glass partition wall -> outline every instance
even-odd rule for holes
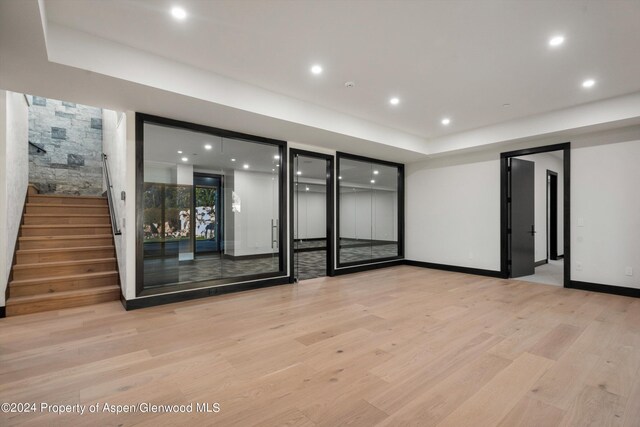
[[[137,286],[138,294],[146,295],[223,285],[286,275],[283,241],[283,155],[286,143],[145,115],[137,114],[138,202],[138,253]]]
[[[404,204],[403,195],[404,165],[392,163],[342,153],[338,153],[338,267],[352,266],[396,259],[403,257],[403,230]]]

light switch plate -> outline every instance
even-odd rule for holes
[[[629,276],[633,276],[633,271],[632,267],[626,267],[625,271],[625,275]]]

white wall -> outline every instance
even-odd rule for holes
[[[326,193],[312,192],[307,192],[303,189],[298,194],[297,198],[294,197],[294,225],[294,235],[296,239],[326,238]],[[304,187],[304,183],[299,185]],[[297,211],[297,219],[295,214]]]
[[[0,306],[5,306],[5,293],[12,263],[16,241],[19,230],[28,184],[28,106],[22,94],[0,90]]]
[[[535,262],[546,260],[547,256],[547,234],[546,230],[547,224],[547,178],[546,174],[548,170],[558,173],[558,235],[556,236],[557,242],[558,255],[564,254],[563,234],[564,224],[563,220],[564,210],[563,203],[564,197],[563,182],[564,176],[562,159],[548,153],[540,153],[532,155],[517,157],[521,159],[535,162],[534,173],[535,198],[534,196],[535,214],[534,224],[536,232],[535,237]]]
[[[348,190],[341,193],[340,198],[340,233],[342,238],[359,239],[369,239],[393,241],[397,240],[397,193],[383,190],[369,191],[358,191],[352,192]]]
[[[571,137],[571,233],[572,239],[571,280],[640,288],[640,166],[640,126]],[[494,270],[500,269],[500,175],[499,152],[567,141],[559,138],[554,140],[534,141],[455,156],[436,158],[424,162],[407,165],[406,194],[406,259]],[[624,271],[627,266],[633,267],[633,276],[625,276]],[[577,226],[580,218],[585,226]]]
[[[233,251],[232,255],[237,256],[272,253],[277,250],[271,247],[271,219],[278,219],[278,184],[270,173],[250,172],[236,170],[234,176],[233,191],[241,198],[241,212],[232,213],[230,204],[225,210],[225,219],[232,215],[234,222]],[[276,232],[274,229],[274,237]]]
[[[500,270],[500,173],[499,160],[493,156],[472,156],[436,159],[427,163],[408,164],[406,168],[406,222],[405,226],[406,258],[412,260],[492,270]]]
[[[126,200],[121,200],[121,192],[125,191],[125,194],[130,197],[134,197],[134,193],[127,193],[126,183],[127,137],[127,115],[124,113],[103,109],[102,114],[103,136],[103,151],[107,155],[110,179],[113,187],[112,193],[118,224],[122,234],[114,237],[117,261],[121,280],[123,286],[123,290],[126,289],[125,283],[127,276],[127,250],[125,242],[126,228],[126,222],[125,218],[126,210]]]
[[[636,288],[640,288],[640,128],[634,140],[604,145],[584,147],[572,150],[571,191],[572,255],[571,276],[573,280]],[[633,276],[624,275],[626,267],[633,267]]]

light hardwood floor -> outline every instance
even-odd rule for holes
[[[0,320],[0,401],[20,402],[137,404],[145,401],[155,404],[220,403],[220,413],[171,414],[130,413],[117,416],[108,413],[86,414],[0,414],[0,425],[147,425],[217,425],[394,426],[398,425],[443,426],[640,426],[640,303],[637,299],[404,266],[333,278],[327,278],[124,313],[119,302],[4,319]]]

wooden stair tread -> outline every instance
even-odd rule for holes
[[[7,300],[7,305],[25,304],[43,300],[58,300],[71,299],[83,296],[88,296],[113,292],[117,290],[119,292],[121,288],[117,285],[108,285],[99,287],[83,289],[68,291],[54,292],[42,294],[25,296],[11,297]]]
[[[115,249],[115,245],[107,245],[105,246],[77,247],[63,248],[64,249],[58,248],[30,249],[19,249],[15,252],[18,254],[31,254],[48,253],[69,252],[83,252],[89,250],[102,250]]]
[[[101,218],[110,216],[108,213],[104,214],[78,214],[56,213],[39,214],[29,213],[25,213],[25,217],[63,217],[86,217]],[[85,206],[92,206],[90,205],[82,205]],[[68,204],[64,206],[69,206]]]
[[[43,198],[63,198],[86,199],[96,199],[105,200],[108,199],[104,196],[100,196],[78,195],[55,194],[32,194],[28,196],[30,197]]]
[[[43,203],[37,203],[27,202],[26,205],[28,207],[52,207],[75,208],[79,208],[96,207],[108,209],[108,205],[100,204],[65,204]]]
[[[14,269],[17,270],[39,268],[49,268],[59,266],[84,265],[89,264],[93,264],[107,262],[115,262],[117,258],[111,257],[107,258],[101,258],[81,260],[63,261],[43,262],[31,264],[22,264],[14,265]]]
[[[110,238],[113,236],[110,234],[99,234],[101,235],[95,234],[97,235],[79,235],[57,236],[33,236],[19,237],[19,240],[58,240],[79,239],[93,239],[106,238]]]
[[[33,229],[60,228],[111,228],[111,224],[28,224],[26,225],[22,225],[22,228]]]
[[[22,286],[26,286],[34,284],[38,284],[44,282],[65,281],[85,279],[94,279],[113,276],[117,277],[118,273],[116,270],[112,271],[87,273],[76,274],[63,276],[30,279],[12,280],[9,285]]]

